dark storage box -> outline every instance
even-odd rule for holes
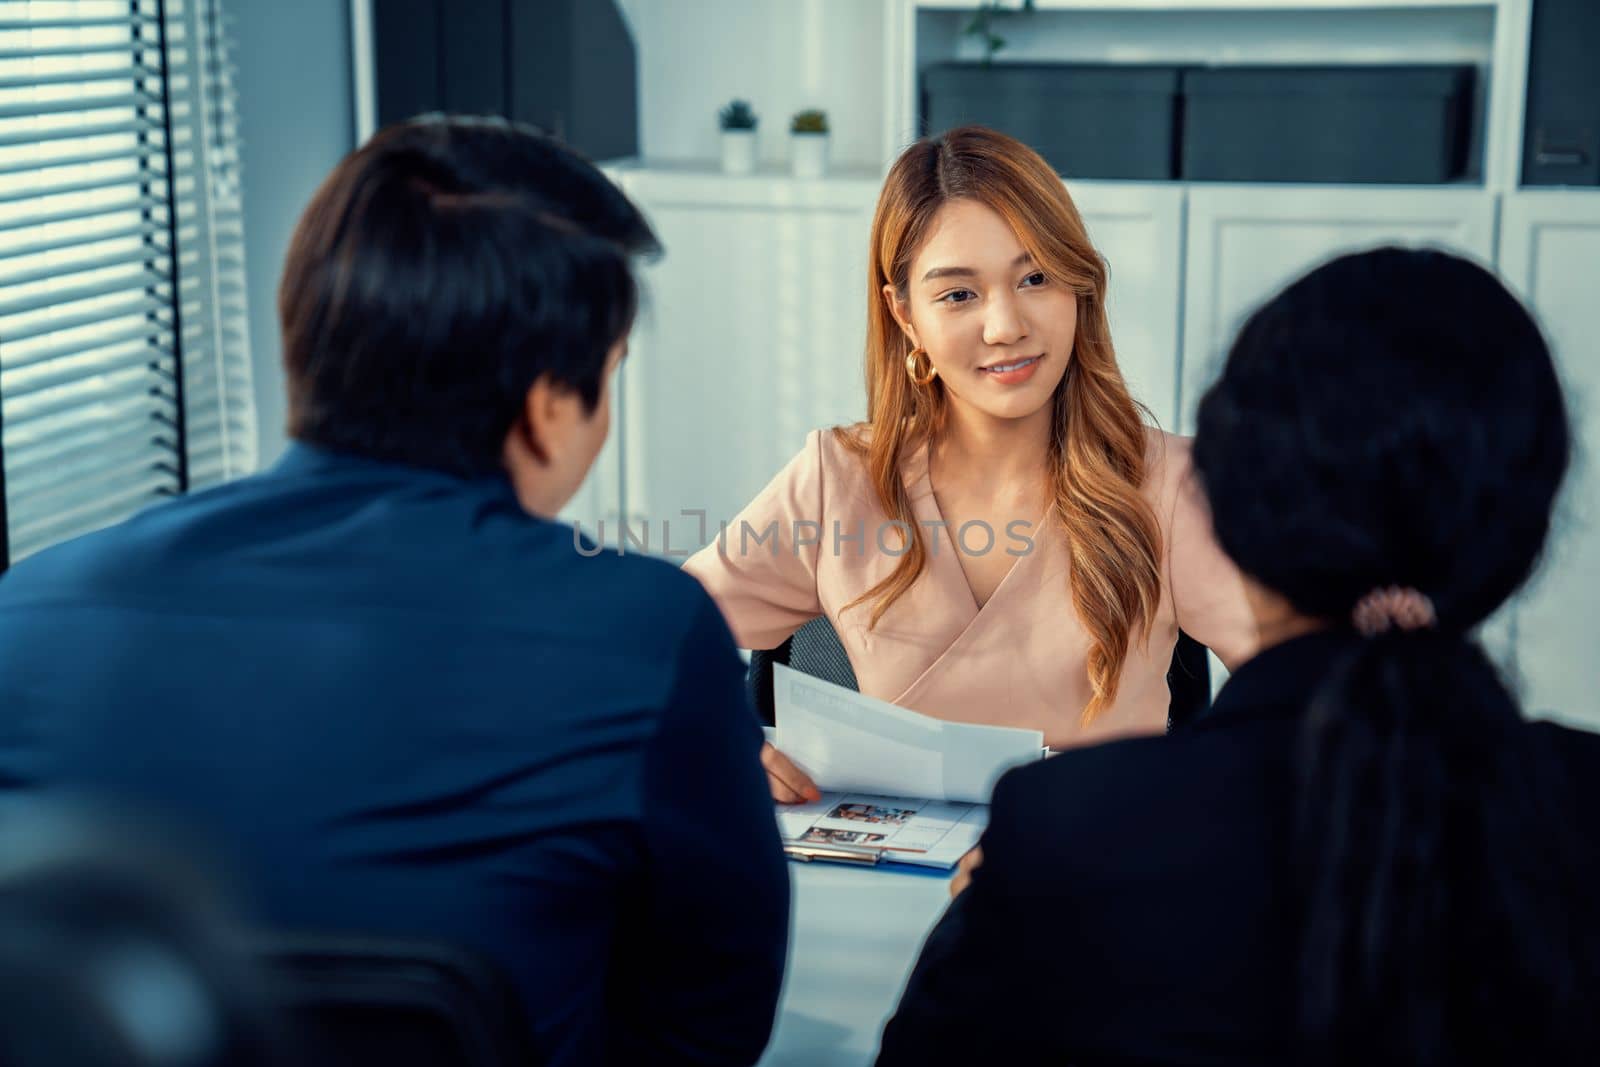
[[[1036,149],[1062,176],[1084,178],[1171,179],[1175,174],[1175,139],[1179,70],[1174,67],[951,63],[928,67],[923,76],[923,116],[926,133],[937,134],[961,125],[980,124],[1005,132]]]
[[[1257,67],[1190,69],[1183,73],[1184,108],[1181,176],[1187,180],[1440,183],[1461,177],[1465,169],[1474,69],[1469,66],[1390,66],[1386,67]]]
[[[1524,185],[1600,185],[1600,61],[1600,5],[1593,0],[1541,0],[1533,6],[1532,17],[1522,180]]]

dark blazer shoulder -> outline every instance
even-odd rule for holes
[[[1600,770],[1600,732],[1590,728],[1571,726],[1547,720],[1529,722],[1528,727],[1542,742],[1553,750],[1561,752],[1566,761]]]
[[[1535,721],[1528,724],[1529,731],[1539,749],[1541,758],[1549,761],[1564,770],[1565,783],[1578,810],[1574,814],[1576,818],[1587,821],[1591,831],[1600,831],[1600,733],[1584,728],[1568,726],[1548,721]]]
[[[635,639],[646,640],[653,634],[680,635],[700,624],[702,615],[709,614],[720,624],[720,613],[700,582],[669,561],[637,554],[619,554],[609,550],[591,557],[582,557],[575,552],[567,567],[595,597],[597,606],[603,602],[614,614],[614,633]]]
[[[1252,808],[1283,783],[1273,780],[1286,774],[1294,721],[1269,719],[1232,723],[1223,728],[1185,730],[1168,735],[1122,739],[1066,751],[1010,771],[1001,778],[993,793],[984,864],[989,864],[989,845],[1002,868],[1014,857],[1020,884],[1042,885],[1028,870],[1041,864],[1056,871],[1101,863],[1106,855],[1124,851],[1129,841],[1176,843],[1179,827],[1250,819]]]
[[[1273,720],[1241,722],[1203,729],[1186,729],[1165,735],[1124,738],[1062,751],[1046,759],[1015,768],[1003,776],[995,791],[994,807],[1003,811],[1014,805],[1030,808],[1039,803],[1056,804],[1079,797],[1095,797],[1108,804],[1120,798],[1144,795],[1155,789],[1188,787],[1210,781],[1252,761],[1261,751],[1279,744],[1294,724]],[[1073,808],[1087,818],[1092,816],[1080,808]]]

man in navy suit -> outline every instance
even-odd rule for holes
[[[599,552],[554,518],[580,485],[609,432],[609,383],[624,353],[638,297],[630,257],[656,246],[641,214],[597,170],[555,141],[498,121],[430,118],[388,128],[342,162],[317,193],[297,228],[279,293],[293,445],[272,470],[159,508],[19,563],[0,584],[0,793],[91,794],[184,822],[222,851],[250,891],[257,920],[281,928],[419,935],[448,940],[498,962],[519,989],[542,1062],[751,1064],[768,1040],[785,958],[789,886],[737,653],[718,611],[694,580],[658,560]]]

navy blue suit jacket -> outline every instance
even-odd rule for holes
[[[540,1051],[551,1063],[753,1063],[768,1039],[785,959],[789,884],[758,750],[763,738],[742,690],[742,665],[716,607],[693,579],[656,559],[579,552],[570,527],[526,516],[503,477],[471,481],[296,445],[274,470],[164,506],[18,563],[0,583],[0,790],[43,794],[87,790],[184,822],[216,845],[250,892],[256,918],[283,928],[426,935],[452,940],[500,962],[521,991]]]

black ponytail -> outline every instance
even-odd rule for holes
[[[1297,995],[1298,1061],[1308,1064],[1592,1063],[1592,1006],[1581,1004],[1581,978],[1592,966],[1568,928],[1598,888],[1581,883],[1565,786],[1533,754],[1515,700],[1471,632],[1526,580],[1539,559],[1570,449],[1565,408],[1549,351],[1527,312],[1485,270],[1443,253],[1385,249],[1332,261],[1287,289],[1246,323],[1221,378],[1202,401],[1195,451],[1221,544],[1243,570],[1308,616],[1348,630],[1355,604],[1375,589],[1398,585],[1425,593],[1436,609],[1435,626],[1352,640],[1313,698],[1300,741],[1293,855],[1301,933]]]
[[[1299,989],[1299,1021],[1304,1063],[1394,1062],[1432,1064],[1455,1062],[1452,1038],[1472,1021],[1452,1017],[1478,999],[1479,967],[1502,953],[1473,953],[1469,947],[1485,932],[1460,921],[1464,894],[1495,880],[1487,860],[1519,849],[1518,841],[1496,839],[1505,822],[1494,815],[1508,807],[1529,808],[1531,798],[1517,796],[1516,751],[1518,716],[1515,703],[1478,645],[1452,633],[1388,634],[1359,643],[1323,684],[1312,705],[1300,743],[1301,790],[1296,813],[1297,881],[1305,894]]]

